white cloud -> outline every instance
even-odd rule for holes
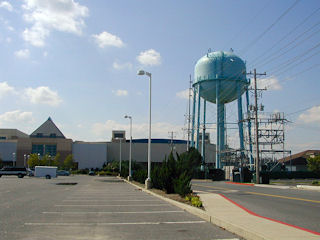
[[[33,46],[41,47],[45,45],[45,40],[49,35],[51,30],[55,30],[65,32],[81,35],[82,33],[82,29],[85,25],[83,18],[88,16],[89,11],[87,7],[81,5],[73,0],[62,0],[58,1],[54,0],[24,0],[25,4],[22,6],[25,12],[24,17],[25,20],[33,24],[31,28],[26,28],[23,33],[23,37],[25,41],[30,42]]]
[[[282,90],[282,87],[277,78],[273,77],[269,77],[271,78],[258,79],[257,82],[257,87],[261,89],[263,89],[265,88],[269,90]],[[252,79],[251,83],[251,87],[253,87],[254,82]]]
[[[16,111],[7,112],[1,115],[0,116],[0,123],[2,126],[6,126],[12,124],[20,124],[31,123],[34,121],[32,112],[23,112],[20,110],[14,110]]]
[[[305,112],[299,115],[298,119],[303,122],[306,123],[319,123],[320,125],[320,106],[315,106]]]
[[[119,89],[115,91],[116,90],[111,91],[117,96],[127,96],[128,95],[128,91],[127,90],[123,90]]]
[[[120,63],[117,61],[116,60],[113,64],[113,68],[117,70],[130,69],[132,69],[133,66],[132,65],[130,62],[124,63]]]
[[[21,49],[21,50],[14,52],[14,55],[18,58],[22,59],[26,59],[29,58],[30,54],[30,53],[29,49]]]
[[[11,26],[7,26],[7,29],[10,31],[14,31],[15,29]]]
[[[124,46],[124,44],[122,40],[119,37],[105,31],[99,34],[93,35],[92,36],[100,48],[104,48],[110,46],[116,47],[120,48]]]
[[[3,2],[0,2],[0,8],[4,8],[11,12],[12,10],[13,12],[13,7],[12,6],[9,2],[5,1],[1,1]]]
[[[146,65],[152,66],[153,65],[160,65],[161,63],[161,57],[160,53],[159,53],[153,49],[150,49],[140,53],[138,57],[137,55],[137,59],[141,64]]]
[[[15,90],[14,87],[9,86],[7,82],[0,82],[0,98],[1,98],[9,94],[13,94],[17,92]]]
[[[118,122],[111,120],[109,120],[104,123],[97,123],[93,124],[92,129],[93,133],[98,137],[102,137],[106,138],[106,136],[111,137],[112,130],[125,130],[127,133],[127,137],[128,139],[129,129],[129,124],[124,124],[116,123]],[[169,123],[163,122],[158,122],[156,123],[152,123],[152,138],[168,138],[168,132],[172,132],[172,131],[176,133],[176,137],[178,138],[182,136],[181,132],[182,132],[183,125],[174,125]],[[133,123],[132,127],[133,131],[133,138],[147,138],[148,136],[148,123],[144,123],[136,124]]]
[[[45,86],[40,86],[40,87],[33,89],[34,88],[29,88],[25,89],[25,93],[24,94],[28,99],[31,103],[36,104],[43,104],[53,106],[58,106],[62,101],[62,100],[58,94],[57,92],[51,90],[49,87]]]
[[[176,93],[176,96],[183,99],[189,99],[189,89],[186,89],[182,91]],[[191,93],[191,97],[192,99],[192,94],[193,94],[191,90],[190,95]]]

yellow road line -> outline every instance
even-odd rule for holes
[[[263,193],[251,192],[245,192],[245,193],[257,195],[267,196],[272,197],[279,198],[288,199],[302,201],[317,203],[320,203],[320,201],[316,200],[313,200],[301,198],[291,197],[279,195],[267,194]]]
[[[287,199],[295,200],[300,201],[311,202],[316,203],[320,203],[320,201],[316,200],[312,200],[308,199],[300,198],[291,197],[279,195],[268,194],[255,192],[245,192],[245,193],[254,195],[258,195],[271,197]],[[220,187],[208,186],[201,185],[197,184],[192,184],[193,186],[197,186],[201,187],[214,189],[227,190],[232,190],[234,189]]]
[[[207,186],[196,184],[192,184],[193,186],[197,186],[202,187],[215,189],[228,190],[232,190],[232,189],[220,187]]]

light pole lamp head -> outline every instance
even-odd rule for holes
[[[143,70],[139,70],[137,73],[137,75],[146,75],[150,77],[151,77],[151,73],[147,72]]]
[[[143,70],[139,70],[137,73],[137,75],[145,75],[145,71]]]
[[[128,118],[131,119],[133,117],[126,115],[125,114],[124,118]]]

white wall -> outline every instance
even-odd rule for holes
[[[108,161],[107,160],[107,144],[105,143],[93,143],[81,142],[77,143],[73,143],[72,152],[75,162],[78,162],[78,169],[82,169],[89,168],[87,169],[96,168],[102,168],[103,164]]]
[[[166,156],[170,155],[171,150],[170,145],[166,143],[151,143],[151,162],[162,162]],[[138,162],[147,162],[147,158],[148,144],[146,143],[132,143],[132,160]],[[120,155],[120,142],[107,142],[108,150],[108,162],[115,161],[113,160],[119,161]],[[206,144],[206,163],[215,163],[215,144]],[[122,143],[122,160],[129,160],[129,142],[124,142],[126,143]],[[175,144],[175,151],[173,152],[177,152],[180,154],[186,151],[186,144]]]

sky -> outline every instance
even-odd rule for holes
[[[149,99],[149,77],[137,75],[137,70],[142,69],[152,74],[152,138],[168,138],[171,131],[177,139],[186,139],[189,79],[193,79],[195,63],[209,51],[232,51],[246,62],[248,72],[256,68],[259,73],[267,72],[258,81],[259,88],[267,88],[260,96],[259,103],[263,104],[267,113],[284,112],[289,122],[286,126],[286,149],[297,152],[309,149],[320,149],[320,99],[319,95],[320,47],[320,1],[316,0],[216,0],[186,1],[124,0],[120,1],[80,0],[44,0],[0,1],[0,128],[15,128],[30,134],[50,116],[67,138],[86,141],[110,141],[112,130],[129,130],[129,120],[123,117],[130,114],[133,120],[133,138],[144,138],[148,137]],[[227,105],[227,122],[236,122],[236,101]],[[207,122],[216,123],[216,105],[208,103]],[[227,138],[228,144],[237,146],[238,136],[235,130],[229,129]],[[208,129],[212,143],[216,141],[215,127],[214,123]]]

